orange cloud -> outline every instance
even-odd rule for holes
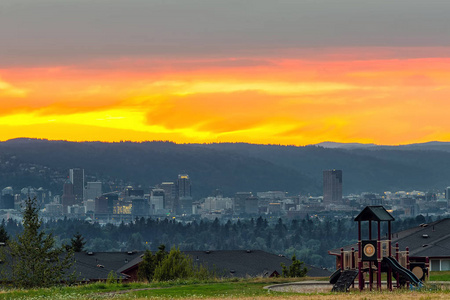
[[[450,123],[446,117],[450,92],[450,57],[398,59],[386,58],[376,60],[372,53],[369,59],[333,59],[328,56],[324,59],[302,59],[270,57],[251,59],[245,57],[228,59],[190,60],[120,59],[116,61],[92,62],[77,66],[53,66],[46,68],[20,68],[0,69],[0,102],[2,106],[0,113],[0,140],[23,136],[55,139],[116,141],[125,140],[171,140],[177,142],[242,142],[304,145],[328,140],[344,142],[373,142],[383,144],[394,144],[449,139]]]

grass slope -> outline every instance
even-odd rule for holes
[[[141,283],[121,284],[112,284],[98,283],[69,287],[61,287],[45,289],[27,290],[3,290],[0,294],[0,299],[119,299],[219,299],[228,298],[251,299],[327,299],[390,299],[394,297],[398,300],[409,299],[450,299],[450,290],[428,289],[420,291],[400,290],[392,292],[387,291],[379,292],[371,292],[367,291],[346,293],[318,293],[306,294],[273,292],[263,289],[264,286],[279,283],[298,281],[299,279],[291,279],[277,278],[259,279],[229,280],[220,280],[208,282],[192,281],[181,281],[145,284]],[[304,278],[307,280],[312,278]]]

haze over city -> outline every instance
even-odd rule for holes
[[[450,43],[448,35],[450,3],[442,1],[269,1],[265,0],[239,1],[116,1],[3,0],[0,4],[0,101],[0,140],[24,137],[76,141],[167,140],[179,143],[240,142],[265,144],[304,145],[326,141],[371,143],[391,145],[450,140],[450,124],[447,115],[450,69]]]

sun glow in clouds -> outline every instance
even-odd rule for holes
[[[123,140],[171,140],[177,142],[244,142],[305,145],[329,140],[343,142],[371,142],[383,144],[392,144],[450,139],[450,123],[446,115],[450,93],[450,58],[381,59],[332,60],[328,57],[322,61],[316,57],[308,60],[267,57],[259,61],[271,62],[247,65],[248,58],[235,59],[247,63],[223,66],[198,60],[179,60],[169,68],[167,60],[153,61],[151,71],[144,71],[148,64],[141,57],[139,69],[133,69],[133,59],[118,60],[112,70],[97,63],[95,68],[90,64],[67,67],[29,68],[14,68],[0,69],[0,102],[2,106],[0,113],[0,140],[18,137],[32,137],[53,139],[118,141]]]

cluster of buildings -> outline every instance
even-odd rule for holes
[[[111,190],[111,187],[106,188],[104,183],[96,181],[86,183],[84,169],[75,168],[69,170],[69,175],[63,186],[62,195],[52,195],[51,191],[41,188],[37,189],[30,187],[24,188],[18,193],[11,187],[7,187],[2,190],[0,201],[0,209],[9,216],[13,215],[19,211],[24,200],[29,197],[36,198],[42,208],[42,216],[47,217],[60,217],[64,216],[77,218],[81,217],[94,218],[98,220],[114,221],[120,219],[125,221],[142,216],[178,214],[176,215],[192,214],[193,200],[191,194],[191,185],[189,175],[185,174],[180,174],[175,182],[164,182],[146,190],[129,186],[120,189],[116,191],[104,193],[104,190]]]
[[[51,203],[45,205],[45,213],[51,216],[56,216],[63,215],[81,217],[85,215],[99,219],[106,219],[108,220],[141,217],[147,217],[153,215],[166,215],[175,214],[179,215],[188,214],[192,214],[192,207],[193,199],[191,195],[191,185],[189,175],[185,174],[180,174],[175,182],[164,182],[147,190],[137,187],[127,186],[117,191],[103,193],[103,182],[84,182],[84,169],[70,169],[68,179],[64,184],[63,193],[59,202],[57,198]]]
[[[36,197],[43,209],[42,213],[44,217],[56,218],[65,216],[76,218],[89,218],[104,222],[113,222],[130,221],[137,217],[162,216],[184,216],[195,215],[212,219],[224,217],[229,218],[262,215],[286,216],[288,218],[299,218],[320,213],[347,214],[368,205],[383,205],[392,213],[397,216],[415,216],[421,214],[441,215],[447,213],[450,196],[450,187],[443,193],[413,191],[409,192],[384,192],[383,194],[367,193],[343,196],[343,170],[323,170],[323,196],[315,197],[303,195],[290,195],[283,191],[247,192],[238,192],[232,197],[224,197],[218,190],[212,196],[200,199],[193,199],[191,189],[191,180],[188,174],[179,174],[175,181],[161,183],[148,189],[130,186],[118,187],[111,187],[102,182],[94,181],[86,181],[84,169],[76,168],[69,170],[69,175],[63,186],[63,195],[54,195],[49,191],[42,188],[27,187],[15,192],[12,187],[5,187],[1,192],[0,205],[0,210],[12,214],[19,211],[22,203],[28,197]]]
[[[377,193],[373,193],[351,194],[343,197],[342,192],[342,170],[325,170],[323,173],[323,197],[314,199],[310,197],[308,205],[317,211],[354,211],[366,206],[374,206],[381,205],[387,208],[389,212],[396,216],[405,217],[414,217],[420,214],[425,215],[443,215],[447,214],[449,210],[450,194],[450,187],[446,188],[443,193],[430,191],[426,192],[418,191],[403,191],[391,192],[387,191],[381,194]]]

